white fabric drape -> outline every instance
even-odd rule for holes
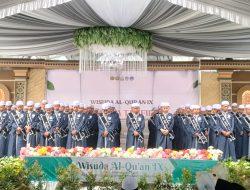
[[[18,13],[27,12],[36,10],[44,8],[48,8],[71,1],[72,0],[1,0],[0,11],[0,18],[5,18],[3,17],[11,16]]]
[[[130,25],[131,27],[152,32],[153,36],[153,52],[162,54],[171,55],[203,56],[224,57],[250,57],[250,27],[243,26],[229,21],[218,16],[209,14],[202,13],[177,5],[171,3],[167,0],[156,0],[146,1],[138,0],[139,3],[133,4],[132,0],[99,0],[74,0],[46,9],[41,9],[11,16],[0,19],[0,55],[23,55],[30,56],[35,55],[44,56],[49,55],[72,54],[78,52],[73,43],[73,36],[75,29],[83,27],[98,26],[105,26],[109,25],[122,26]],[[99,8],[93,7],[93,2],[100,2]],[[101,4],[102,1],[110,3],[107,5]],[[115,1],[119,2],[113,8]],[[104,13],[99,12],[104,9]],[[125,4],[120,2],[126,2]]]
[[[250,1],[248,0],[197,0],[167,0],[170,2],[177,5],[197,11],[204,13],[220,16],[220,17],[231,21],[245,26],[250,26]]]
[[[107,24],[94,12],[92,10],[85,1],[79,0],[64,4],[48,9],[42,9],[35,11],[4,18],[0,20],[0,54],[13,56],[18,55],[30,56],[35,55],[39,56],[50,55],[70,55],[78,52],[73,43],[73,36],[74,30],[81,27],[103,25]]]
[[[86,0],[86,1],[95,12],[106,22],[110,25],[115,26],[128,27],[132,25],[141,15],[145,9],[151,1],[152,0]]]
[[[220,17],[245,26],[250,26],[250,1],[248,0],[191,0],[164,0],[171,3],[203,13],[209,14],[216,15]],[[136,14],[143,10],[151,0],[94,0],[88,0],[89,5],[94,8],[101,17],[110,24],[114,24],[116,19],[120,18],[123,20],[123,17],[119,17],[119,13],[115,18],[108,16],[113,14],[112,13],[117,7],[121,14],[125,13],[129,13],[130,20],[124,21],[124,22],[132,24],[132,15],[136,16]],[[75,0],[1,0],[0,7],[0,18],[13,15],[18,13],[22,13],[40,9],[43,8],[47,8],[69,2]],[[123,5],[124,8],[120,9],[119,5]],[[128,7],[130,9],[129,11],[124,7]]]

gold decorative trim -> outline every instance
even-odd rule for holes
[[[0,67],[4,67],[21,68],[28,68],[47,69],[66,69],[77,70],[78,68],[78,61],[62,61],[44,60],[40,60],[22,59],[0,59]]]
[[[203,70],[250,70],[250,60],[201,60],[200,63],[200,69]]]
[[[179,62],[165,61],[159,62],[161,61],[149,61],[148,64],[148,70],[150,71],[173,70],[250,70],[250,60],[201,60],[200,62],[198,61],[191,61]],[[23,68],[29,68],[52,69],[61,69],[78,70],[78,65],[79,65],[78,61],[71,61],[49,60],[43,60],[21,59],[0,59],[0,67]]]
[[[149,62],[148,63],[148,70],[151,71],[156,71],[173,70],[199,70],[199,62],[194,61],[180,62],[159,62],[151,61]]]
[[[45,60],[41,60],[21,59],[0,59],[0,67],[24,68],[31,68],[52,69],[62,69],[77,70],[79,65],[78,61],[61,61]],[[148,69],[149,71],[158,70],[198,70],[199,68],[199,62],[195,61],[179,62],[172,62],[164,61],[166,62],[149,61],[148,64]]]

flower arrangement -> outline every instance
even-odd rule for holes
[[[35,148],[29,147],[23,147],[20,152],[20,158],[35,156],[49,156],[62,157],[60,156],[70,157],[74,156],[79,157],[107,157],[130,158],[170,158],[175,159],[210,160],[219,160],[223,153],[222,151],[212,148],[214,147],[209,147],[207,150],[203,149],[204,150],[188,149],[179,151],[167,149],[159,148],[150,149],[140,148],[135,149],[134,147],[128,148],[126,151],[119,147],[117,148],[99,148],[95,149],[87,147],[88,148],[80,147],[76,147],[71,149],[67,149],[59,147],[43,147],[39,146]]]

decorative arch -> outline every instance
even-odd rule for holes
[[[250,90],[248,90],[244,92],[242,96],[242,103],[245,104],[250,104]]]
[[[244,101],[247,101],[247,97],[246,96],[250,95],[250,85],[246,85],[242,87],[238,90],[237,95],[237,102],[238,104],[242,104],[243,102],[243,95],[244,97]]]
[[[10,93],[8,89],[4,84],[0,83],[0,101],[6,101],[10,100]]]

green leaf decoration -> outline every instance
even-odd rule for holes
[[[54,84],[52,82],[48,81],[47,82],[47,89],[50,90],[55,90]]]
[[[95,44],[111,46],[113,45],[122,46],[131,46],[138,50],[144,50],[149,51],[152,47],[152,34],[149,32],[136,29],[132,28],[128,28],[114,27],[109,26],[103,27],[87,27],[79,29],[76,30],[74,34],[74,45],[79,48],[82,48],[91,45]]]

